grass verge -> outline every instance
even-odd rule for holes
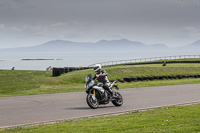
[[[174,132],[187,133],[192,132],[196,133],[200,132],[200,114],[199,112],[200,108],[200,104],[196,104],[194,105],[180,106],[176,106],[161,108],[156,108],[151,110],[145,111],[137,111],[130,113],[120,115],[116,116],[107,116],[95,118],[89,118],[77,120],[73,120],[58,122],[55,124],[44,125],[36,126],[20,127],[9,129],[0,130],[0,133],[13,133],[11,132],[19,133],[24,132],[22,133],[27,133],[31,132],[36,133],[41,133],[45,132],[52,133],[58,132],[60,133],[65,132],[72,133],[70,132],[77,133],[81,133],[96,132],[94,133],[103,132],[118,132],[129,133],[136,132],[140,133],[145,132],[151,133],[152,132]]]
[[[58,77],[52,77],[52,71],[29,71],[13,70],[15,71],[7,70],[0,70],[0,97],[13,96],[31,95],[44,94],[48,94],[68,92],[77,92],[84,91],[84,80],[86,75],[90,74],[94,74],[94,70],[90,69],[89,70],[85,70],[70,72],[62,75]],[[183,75],[200,74],[200,63],[183,64],[168,64],[164,68],[161,64],[141,65],[124,65],[108,67],[102,68],[107,71],[109,80],[114,80],[132,77],[139,76],[162,76]],[[128,88],[132,87],[132,88],[152,86],[174,85],[183,84],[187,84],[200,83],[200,79],[183,79],[179,80],[163,80],[145,81],[141,82],[123,83],[119,83],[119,88]]]

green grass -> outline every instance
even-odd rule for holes
[[[14,133],[12,132],[21,133],[27,133],[31,132],[36,133],[53,133],[57,132],[62,133],[62,132],[71,133],[85,133],[92,132],[96,133],[105,132],[110,132],[114,133],[117,132],[126,133],[130,133],[134,132],[141,133],[165,132],[189,133],[200,133],[200,114],[199,112],[200,108],[200,104],[195,105],[181,106],[175,106],[162,108],[158,108],[146,111],[137,111],[130,113],[120,115],[116,116],[109,116],[94,118],[89,118],[77,120],[73,120],[58,122],[56,124],[52,124],[36,126],[19,127],[10,129],[0,130],[0,133]]]
[[[91,69],[85,70],[70,72],[62,75],[58,77],[52,77],[52,71],[29,71],[13,70],[15,71],[7,70],[0,70],[0,97],[13,96],[29,95],[44,94],[48,94],[66,92],[77,92],[84,91],[84,80],[86,75],[90,74],[94,75],[94,71]],[[121,79],[129,77],[142,76],[150,76],[179,75],[200,74],[200,63],[193,63],[189,64],[168,64],[163,68],[161,64],[141,65],[122,65],[102,68],[107,71],[109,80]],[[184,79],[180,80],[162,80],[148,81],[128,83],[118,83],[120,88],[135,87],[158,86],[168,85],[185,84],[200,83],[200,79]]]
[[[31,95],[40,94],[48,94],[64,92],[72,92],[81,91],[81,89],[79,89],[84,87],[83,84],[76,84],[76,85],[73,83],[67,84],[61,83],[66,80],[68,79],[66,78],[54,77],[50,76],[52,75],[52,72],[48,71],[25,71],[17,70],[13,71],[9,70],[0,70],[0,97],[11,96]]]
[[[162,65],[156,64],[158,65],[155,64],[151,65],[145,65],[127,66],[123,66],[109,67],[104,69],[108,72],[108,73],[111,80],[118,79],[122,79],[126,77],[144,76],[155,76],[174,75],[195,74],[199,74],[200,72],[200,64],[190,64],[192,65],[184,64],[169,64],[165,67],[160,66]]]

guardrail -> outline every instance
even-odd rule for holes
[[[172,56],[156,57],[144,58],[136,59],[120,60],[114,61],[102,62],[89,65],[88,66],[88,67],[92,67],[97,64],[101,64],[103,66],[115,65],[119,64],[130,63],[145,62],[152,61],[162,60],[166,60],[181,59],[185,59],[196,58],[200,58],[200,55],[175,55],[177,56]]]

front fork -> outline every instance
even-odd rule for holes
[[[90,89],[89,93],[91,96],[92,92],[93,91],[92,99],[95,100],[96,94],[95,93],[95,89],[91,90]]]
[[[93,90],[93,94],[95,97],[95,89],[94,89],[90,91],[90,95],[92,92]]]
[[[93,91],[93,95],[95,96],[95,88]]]
[[[90,91],[90,93],[91,95],[93,90],[93,92],[92,99],[95,100],[96,98],[95,93],[95,89],[94,89]]]

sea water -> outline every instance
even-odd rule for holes
[[[57,53],[30,53],[22,52],[24,53],[6,52],[1,52],[0,55],[0,69],[5,69],[10,70],[13,66],[17,70],[46,70],[46,68],[50,66],[55,67],[78,67],[82,66],[87,67],[87,66],[92,64],[110,61],[122,60],[137,59],[142,58],[161,57],[165,56],[186,55],[199,55],[200,53],[196,52],[77,52]],[[32,59],[30,60],[22,60],[24,59]]]

